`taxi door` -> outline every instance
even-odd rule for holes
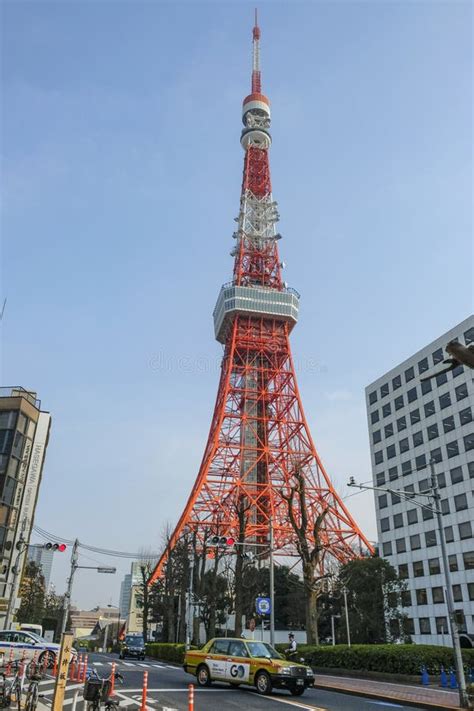
[[[245,683],[248,684],[250,679],[250,657],[247,649],[245,643],[238,640],[231,640],[229,646],[226,669],[226,681],[235,684]]]
[[[28,660],[34,656],[35,648],[34,640],[27,634],[20,631],[11,632],[11,646],[14,650],[14,660],[24,658]]]
[[[229,641],[225,639],[217,639],[214,643],[205,658],[205,660],[209,668],[211,680],[226,681],[226,668],[228,655]]]

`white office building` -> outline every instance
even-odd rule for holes
[[[420,382],[420,376],[441,369],[447,343],[455,338],[467,345],[474,342],[474,316],[471,316],[366,387],[366,397],[374,486],[403,490],[408,493],[426,491],[429,487],[429,461],[433,457],[439,481],[443,518],[456,611],[465,644],[469,644],[469,635],[474,645],[474,436],[473,415],[474,371],[462,366],[428,381]],[[408,589],[403,595],[404,611],[409,619],[409,630],[414,642],[426,644],[449,644],[449,634],[442,568],[441,551],[436,519],[430,509],[422,509],[393,493],[375,491],[375,500],[380,552],[407,580]],[[420,503],[428,499],[416,498]]]
[[[129,613],[131,597],[132,581],[132,574],[126,574],[123,579],[121,583],[119,603],[120,611],[120,615],[122,619],[127,619]]]
[[[37,544],[28,546],[28,561],[33,561],[41,568],[41,572],[44,578],[45,584],[45,589],[48,590],[50,585],[53,561],[55,551],[46,549],[41,545]]]

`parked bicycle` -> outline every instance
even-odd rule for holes
[[[29,681],[24,707],[24,711],[36,711],[40,696],[39,689],[39,683],[43,678],[40,667],[33,663],[27,667],[27,677]]]
[[[106,711],[118,711],[119,707],[119,700],[115,697],[111,697],[112,677],[101,678],[93,667],[88,673],[88,677],[84,686],[83,698],[87,703],[87,711],[100,711],[102,703]],[[123,677],[119,672],[115,672],[115,680],[123,683]]]
[[[17,706],[19,711],[23,708],[23,711],[35,711],[40,696],[39,691],[39,683],[43,678],[40,667],[32,661],[28,663],[19,661],[15,661],[10,664],[10,668],[13,673],[10,678],[4,670],[0,674],[0,707],[6,708],[7,707]],[[24,684],[27,679],[29,682],[24,706],[21,705]]]

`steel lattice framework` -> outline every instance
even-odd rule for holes
[[[253,31],[252,93],[244,99],[241,143],[245,153],[240,209],[235,233],[233,282],[223,286],[214,312],[216,338],[225,345],[218,393],[208,439],[198,475],[184,510],[164,552],[149,581],[159,578],[170,552],[184,533],[193,532],[202,545],[214,533],[239,537],[239,505],[243,502],[248,513],[244,538],[250,542],[268,541],[270,517],[272,521],[275,547],[284,557],[297,555],[294,529],[289,518],[288,502],[285,496],[295,484],[295,475],[303,476],[308,517],[307,536],[312,543],[314,520],[323,510],[327,510],[319,541],[326,555],[344,563],[371,547],[333,487],[315,448],[303,410],[290,349],[289,334],[297,320],[299,295],[283,282],[276,227],[279,216],[272,194],[268,152],[271,144],[269,100],[261,92],[259,29],[256,21]],[[294,514],[298,523],[302,520],[296,500]]]

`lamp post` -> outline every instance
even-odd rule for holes
[[[420,508],[431,511],[436,517],[442,556],[444,577],[446,590],[446,601],[451,631],[459,689],[459,704],[461,708],[469,708],[469,703],[464,672],[458,627],[456,619],[450,574],[442,516],[438,480],[434,465],[435,461],[431,459],[429,463],[431,475],[430,489],[423,492],[414,493],[401,490],[382,487],[373,487],[356,483],[352,476],[347,486],[355,487],[364,490],[382,491],[392,493]],[[432,505],[414,500],[415,495],[433,501]]]

